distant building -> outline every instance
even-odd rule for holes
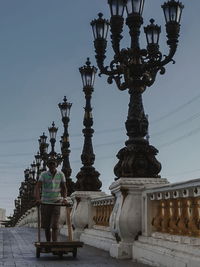
[[[6,210],[1,208],[0,209],[0,227],[5,227],[2,225],[2,221],[5,221],[6,219]]]

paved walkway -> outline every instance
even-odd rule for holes
[[[111,258],[107,252],[85,245],[81,248],[78,249],[77,259],[74,259],[71,254],[63,256],[63,258],[59,260],[58,256],[50,254],[41,254],[41,256],[38,260],[35,255],[35,250],[34,243],[37,236],[36,229],[24,228],[0,228],[0,267],[4,266],[11,267],[55,267],[60,266],[73,267],[77,266],[86,267],[93,267],[91,266],[100,267],[148,267],[147,265],[136,263],[134,263],[130,260],[118,260]]]

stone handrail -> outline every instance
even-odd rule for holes
[[[91,200],[91,203],[94,209],[94,215],[93,219],[96,225],[105,226],[109,226],[109,221],[111,213],[113,209],[115,200],[114,196],[104,196],[106,197],[102,197],[94,199]]]
[[[196,237],[200,237],[200,179],[196,179],[185,182],[171,184],[160,187],[153,188],[145,190],[143,194],[143,232],[149,235],[154,232],[160,232],[175,235],[182,235]]]

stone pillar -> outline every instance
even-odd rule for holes
[[[111,184],[110,188],[111,192],[116,198],[115,204],[110,218],[110,228],[111,232],[116,239],[117,243],[112,245],[110,249],[110,254],[112,257],[124,259],[127,258],[132,258],[132,246],[135,239],[141,234],[142,226],[142,191],[150,186],[162,185],[168,183],[166,179],[160,178],[121,178]]]
[[[72,226],[74,230],[73,235],[73,239],[76,240],[80,240],[80,237],[83,232],[85,228],[91,228],[94,223],[93,218],[93,214],[92,210],[91,199],[101,197],[107,195],[103,192],[87,191],[77,191],[73,193],[72,193],[71,197],[73,201],[73,206],[71,216],[72,222]]]

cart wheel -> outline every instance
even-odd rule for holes
[[[39,258],[40,258],[40,248],[36,248],[36,257]]]
[[[72,254],[73,254],[73,258],[76,258],[77,254],[77,248],[74,248]]]

